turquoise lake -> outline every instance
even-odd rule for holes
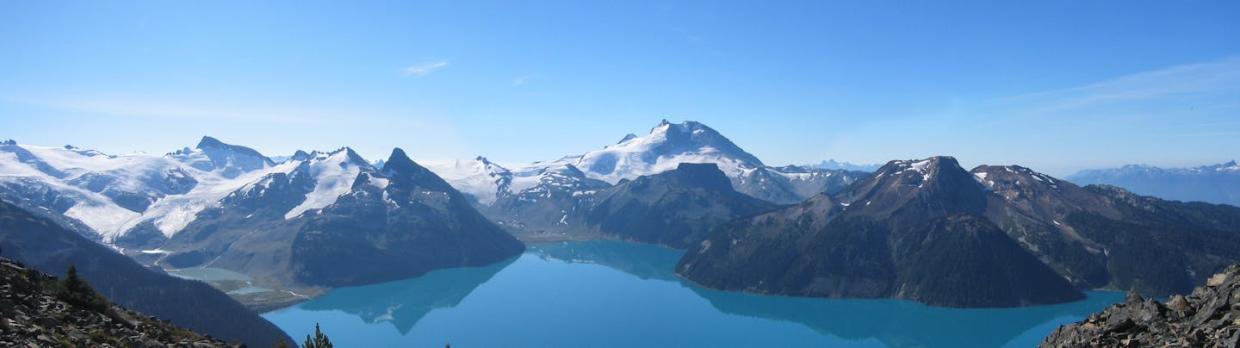
[[[417,278],[366,286],[335,289],[322,297],[291,307],[267,313],[263,316],[300,341],[319,323],[337,346],[346,347],[508,347],[812,347],[834,346],[881,347],[1032,347],[1061,324],[1076,321],[1124,298],[1119,292],[1090,292],[1087,300],[1059,305],[1004,309],[957,309],[928,307],[911,301],[795,298],[719,291],[699,287],[677,278],[672,270],[681,252],[656,246],[610,241],[534,244],[520,257],[486,267],[439,270]]]

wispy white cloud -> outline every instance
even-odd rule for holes
[[[425,62],[408,66],[401,70],[402,75],[407,76],[413,76],[418,77],[425,76],[433,72],[444,68],[448,66],[450,62],[444,61],[433,61],[429,62]]]
[[[527,75],[516,76],[512,81],[512,86],[520,86],[524,85],[533,80],[542,78],[542,76],[537,74],[525,74]]]
[[[1199,98],[1234,96],[1240,92],[1240,55],[1214,61],[1188,64],[1131,74],[1081,86],[995,99],[993,105],[1019,108],[1028,113],[1054,113],[1108,106],[1139,103],[1176,98]]]

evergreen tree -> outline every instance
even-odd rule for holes
[[[110,305],[108,301],[103,296],[99,294],[84,280],[80,278],[74,265],[70,265],[66,273],[66,277],[60,284],[60,288],[57,292],[61,299],[71,304],[100,311],[106,310]]]
[[[330,340],[327,335],[322,332],[318,323],[316,323],[315,332],[314,336],[307,335],[306,339],[303,344],[303,348],[332,348],[333,346]]]

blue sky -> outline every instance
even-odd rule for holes
[[[394,145],[407,149],[416,160],[483,156],[510,163],[557,158],[610,144],[628,133],[643,133],[662,119],[704,121],[770,164],[815,162],[829,158],[868,163],[941,154],[957,156],[965,165],[1017,163],[1062,176],[1078,169],[1136,162],[1172,166],[1222,162],[1240,155],[1240,2],[1176,1],[781,2],[511,1],[372,2],[110,2],[0,2],[0,137],[42,145],[71,144],[118,153],[138,150],[159,153],[194,144],[204,133],[277,156],[299,149],[332,149],[348,145],[370,158],[384,157]]]

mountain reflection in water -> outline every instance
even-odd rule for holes
[[[1076,320],[1123,299],[1122,293],[1090,291],[1088,300],[1060,305],[999,309],[958,309],[929,307],[910,301],[878,299],[826,299],[768,296],[704,289],[678,278],[672,270],[682,252],[657,246],[613,241],[588,241],[532,245],[521,257],[485,267],[449,269],[431,272],[421,277],[374,285],[336,289],[317,299],[264,315],[294,337],[303,337],[319,322],[335,341],[345,346],[406,346],[410,345],[505,346],[829,346],[962,347],[1033,346],[1058,325]]]

